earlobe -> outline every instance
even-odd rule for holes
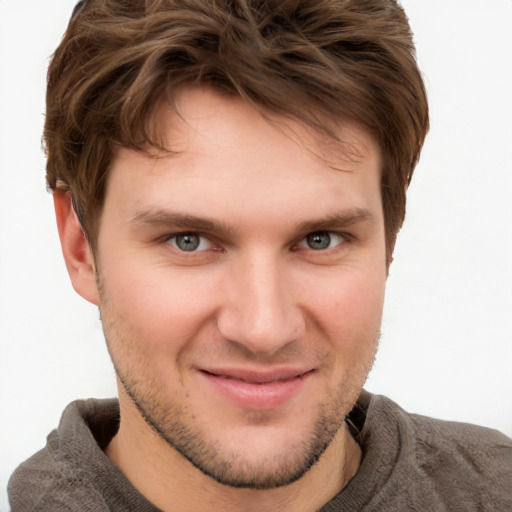
[[[56,190],[53,194],[56,217],[61,246],[66,265],[73,287],[77,293],[90,302],[97,305],[99,304],[99,300],[93,254],[88,241],[80,224],[73,208],[69,192]]]

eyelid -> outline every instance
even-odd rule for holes
[[[181,230],[183,231],[171,232],[159,237],[158,241],[164,244],[166,243],[170,245],[177,251],[184,255],[191,255],[206,251],[210,249],[222,250],[218,242],[216,242],[212,236],[199,231]],[[353,235],[343,231],[338,231],[331,229],[319,229],[317,230],[306,233],[299,238],[297,242],[293,244],[292,250],[304,249],[319,253],[326,252],[338,249],[346,242],[348,242],[354,239]],[[208,247],[190,252],[185,251],[168,242],[181,235],[195,235],[200,237],[208,242]],[[335,246],[320,250],[315,250],[309,247],[300,245],[305,244],[307,237],[317,233],[327,233],[333,237],[339,237],[341,240]]]
[[[185,255],[192,255],[195,253],[200,253],[208,250],[217,245],[212,241],[211,237],[199,232],[185,230],[177,232],[173,233],[170,233],[160,238],[161,243],[166,243],[170,245],[179,252]],[[209,246],[199,249],[199,248],[193,251],[185,251],[181,249],[175,244],[170,242],[180,236],[184,236],[189,235],[197,236],[201,239],[200,246],[205,240]]]
[[[351,240],[352,236],[345,232],[341,232],[333,230],[326,229],[324,230],[316,230],[308,233],[301,237],[295,245],[299,249],[304,249],[318,253],[326,252],[328,251],[335,250],[345,243]],[[307,238],[311,235],[318,234],[321,233],[326,233],[333,237],[337,237],[341,239],[338,243],[331,247],[324,249],[315,250],[307,246]]]

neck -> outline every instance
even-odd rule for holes
[[[311,512],[319,509],[339,492],[355,474],[361,461],[361,450],[344,424],[331,443],[315,465],[302,477],[292,484],[278,488],[259,490],[233,488],[220,484],[197,469],[147,425],[137,411],[127,409],[134,408],[133,404],[121,401],[121,419],[119,431],[105,450],[108,457],[117,465],[138,491],[162,511],[179,510],[185,512],[209,512],[213,510],[259,512],[272,511],[289,512]]]

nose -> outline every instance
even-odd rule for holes
[[[223,292],[226,299],[218,315],[218,328],[223,338],[240,345],[253,354],[258,355],[272,355],[302,336],[306,325],[303,311],[294,291],[293,274],[278,257],[261,255],[257,257],[252,257],[249,261],[239,262],[229,276]]]

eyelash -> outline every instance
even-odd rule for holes
[[[214,242],[207,236],[201,233],[195,232],[181,232],[177,233],[171,234],[163,237],[162,242],[166,243],[173,246],[176,250],[182,253],[187,254],[191,254],[203,252],[215,246]],[[209,247],[198,250],[188,251],[184,250],[177,246],[176,238],[181,237],[185,237],[187,236],[196,237],[200,237],[199,246],[206,240]],[[171,243],[174,239],[175,244]]]
[[[332,247],[319,248],[315,249],[312,247],[303,247],[304,249],[308,249],[318,253],[322,253],[338,249],[342,245],[348,241],[348,235],[344,233],[341,233],[333,231],[324,230],[322,231],[316,231],[309,233],[301,239],[296,245],[300,247],[300,244],[307,244],[311,243],[310,237],[312,239],[319,236],[328,235],[329,239],[328,240],[329,246],[333,239],[334,238],[338,238],[340,240]]]
[[[308,233],[302,237],[292,245],[292,250],[297,251],[303,249],[311,251],[319,254],[323,254],[341,250],[341,246],[353,240],[353,236],[345,232],[341,232],[326,230],[320,230]],[[208,236],[200,232],[187,231],[183,232],[169,234],[159,239],[163,243],[171,245],[175,250],[184,255],[192,255],[205,252],[211,249],[219,251],[221,250],[217,244]],[[331,242],[333,236],[342,239],[332,247],[318,249],[314,249],[310,247],[301,247],[300,244],[307,243],[307,238],[316,235],[323,235],[328,234],[332,238],[328,241]],[[200,238],[199,244],[198,248],[206,239],[208,247],[198,250],[186,251],[177,246],[176,239],[181,236],[183,237],[190,236],[196,236]],[[174,239],[175,243],[171,243]]]

